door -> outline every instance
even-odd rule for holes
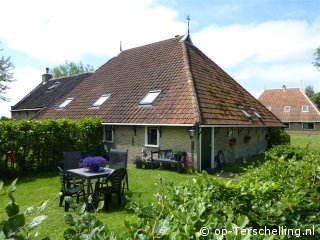
[[[201,133],[201,171],[204,170],[211,168],[211,150],[212,152],[211,145],[212,147],[211,141],[212,137],[211,136],[211,128],[209,127],[204,127],[206,128],[202,128]]]

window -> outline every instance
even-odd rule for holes
[[[291,106],[285,106],[284,108],[284,112],[290,112],[291,108]]]
[[[107,125],[105,127],[104,125],[104,130],[103,134],[104,138],[104,141],[109,142],[113,142],[113,134],[114,136],[113,126]]]
[[[55,82],[54,84],[49,87],[48,87],[46,91],[49,92],[53,91],[52,90],[60,85],[60,82]]]
[[[284,123],[284,128],[288,128],[289,130],[290,126],[290,123]]]
[[[161,90],[152,90],[154,91],[149,91],[147,95],[141,100],[139,104],[144,105],[151,105],[155,100],[161,92]]]
[[[267,106],[267,108],[270,112],[272,108],[271,106]]]
[[[303,123],[303,130],[314,130],[314,123]]]
[[[112,95],[108,94],[106,94],[102,95],[95,103],[93,103],[92,107],[99,107]]]
[[[71,97],[69,98],[68,98],[61,104],[60,104],[58,108],[61,109],[63,109],[75,98]]]
[[[260,114],[254,109],[256,108],[251,108],[253,107],[250,108],[253,113],[257,118],[261,119],[262,118]]]
[[[247,120],[252,121],[252,116],[245,110],[243,106],[239,106],[239,109],[242,113],[247,119]]]
[[[302,112],[309,112],[309,106],[307,105],[303,105],[302,108]]]
[[[157,127],[146,127],[145,142],[145,144],[146,146],[157,147],[159,146],[159,131]]]

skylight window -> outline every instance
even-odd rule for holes
[[[252,121],[252,116],[245,110],[243,106],[239,106],[239,109],[242,113],[247,119],[247,120]]]
[[[285,106],[284,108],[284,112],[290,112],[291,108],[291,106]]]
[[[58,108],[61,109],[63,109],[75,98],[71,97],[69,98],[68,98],[61,104],[60,104]]]
[[[110,94],[106,94],[102,95],[95,103],[93,103],[92,107],[99,107],[112,95]]]
[[[307,105],[303,105],[302,108],[302,112],[309,112],[309,106]]]
[[[255,110],[257,109],[250,107],[252,108],[250,108],[253,113],[257,118],[261,119],[262,118],[260,114]]]
[[[53,90],[55,88],[59,86],[60,84],[60,82],[55,82],[54,84],[47,88],[47,90],[48,92]]]
[[[267,106],[267,108],[270,112],[272,108],[271,106]]]
[[[159,95],[161,92],[161,90],[152,90],[154,91],[149,91],[147,95],[141,100],[139,104],[144,105],[151,105]]]

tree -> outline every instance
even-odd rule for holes
[[[320,92],[319,92],[315,94],[314,95],[312,99],[313,101],[316,105],[319,110],[320,108]]]
[[[74,75],[88,72],[92,72],[94,71],[94,67],[93,66],[88,64],[85,67],[81,62],[78,64],[71,62],[65,61],[65,63],[58,66],[55,66],[52,70],[52,72],[53,78],[57,78],[61,77]]]
[[[313,97],[315,93],[313,88],[314,87],[310,85],[306,87],[305,89],[305,93],[311,100],[312,98]]]
[[[320,47],[318,47],[315,51],[314,53],[315,57],[315,62],[313,62],[313,64],[319,71],[320,69]]]
[[[0,61],[0,100],[9,101],[9,99],[4,96],[6,90],[9,88],[5,83],[14,81],[13,74],[12,70],[13,70],[14,67],[11,61],[10,57],[7,57],[1,56]],[[1,49],[0,49],[1,52],[3,50]]]

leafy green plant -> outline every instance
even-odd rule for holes
[[[281,129],[275,129],[271,132],[270,139],[270,144],[271,146],[280,145],[289,145],[291,140],[290,139],[290,135],[283,130]]]
[[[16,185],[17,179],[11,183],[8,189],[5,188],[3,183],[4,182],[0,181],[0,192],[2,192],[1,196],[7,195],[11,201],[6,205],[5,210],[8,218],[0,223],[0,239],[16,239],[23,240],[36,239],[40,233],[32,231],[47,218],[45,217],[47,216],[41,215],[48,206],[49,206],[48,201],[44,201],[36,210],[34,207],[29,207],[23,212],[25,213],[20,213],[20,207],[16,202],[13,193],[16,189]],[[49,237],[45,237],[41,240],[49,240]],[[51,204],[55,201],[53,200]]]

